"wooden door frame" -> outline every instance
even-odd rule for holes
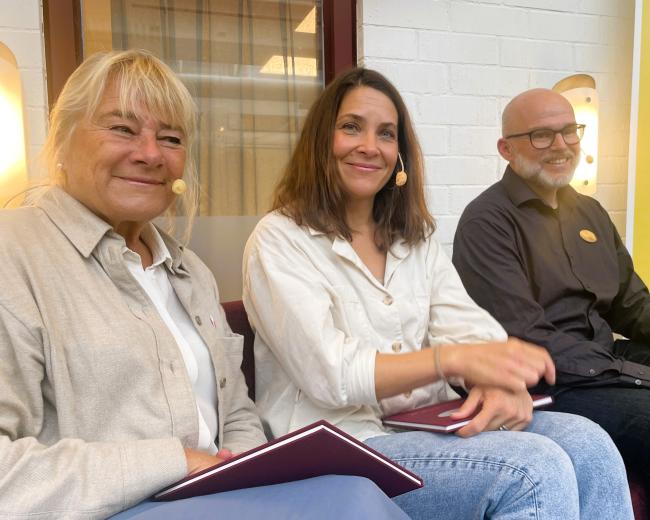
[[[49,106],[52,106],[67,79],[83,59],[80,0],[43,0],[43,15],[48,97]],[[357,65],[356,16],[356,0],[322,0],[324,46],[323,51],[325,82],[329,83],[337,74]]]

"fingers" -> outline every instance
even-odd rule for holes
[[[507,342],[472,345],[448,345],[441,348],[440,353],[441,365],[444,373],[448,375],[458,375],[464,377],[467,382],[474,385],[499,387],[512,392],[519,392],[538,383],[543,376],[550,385],[555,383],[555,367],[547,351],[542,348],[511,337]]]
[[[194,474],[203,470],[214,466],[223,462],[225,460],[202,451],[186,448],[184,450],[186,459],[188,475]]]
[[[466,399],[458,410],[451,415],[451,419],[460,420],[470,416],[477,411],[482,401],[482,392],[476,389],[472,389]]]
[[[478,414],[465,426],[458,430],[457,434],[462,437],[470,437],[488,429],[488,426],[492,418],[489,412],[483,410]]]
[[[516,352],[523,357],[522,362],[528,365],[535,373],[537,380],[534,384],[543,377],[549,384],[555,384],[555,366],[547,350],[536,345],[514,338],[508,338],[508,344],[512,345]]]
[[[549,385],[555,385],[556,379],[556,371],[554,363],[547,351],[547,356],[544,375],[544,379],[546,380]]]
[[[223,461],[229,460],[230,459],[234,457],[234,454],[229,450],[225,448],[223,448],[219,450],[215,456]]]
[[[510,393],[498,388],[490,388],[488,389],[479,389],[483,404],[481,410],[472,421],[457,432],[459,436],[468,437],[484,431],[497,430],[504,426],[508,429],[515,431],[524,429],[532,419],[532,400],[528,392]]]

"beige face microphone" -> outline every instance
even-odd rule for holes
[[[395,181],[396,186],[400,187],[405,185],[407,181],[408,177],[407,173],[404,169],[404,164],[401,157],[401,155],[398,151],[398,157],[400,164],[401,170],[396,174]]]
[[[172,184],[171,188],[173,193],[174,193],[179,196],[184,194],[185,193],[187,189],[187,185],[185,181],[181,179],[176,179]]]

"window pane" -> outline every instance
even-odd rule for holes
[[[308,109],[323,87],[321,1],[314,0],[82,0],[82,19],[84,54],[111,49],[144,48],[158,55],[177,72],[196,99],[200,113],[200,133],[196,153],[201,185],[200,215],[260,215],[269,209],[271,191],[289,157]]]

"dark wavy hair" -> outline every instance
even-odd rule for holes
[[[426,206],[424,190],[423,156],[408,111],[397,89],[382,75],[375,71],[359,67],[342,73],[329,84],[310,108],[296,148],[274,192],[272,210],[277,210],[293,219],[299,225],[306,225],[319,231],[351,241],[353,232],[346,222],[346,199],[341,179],[332,150],[334,129],[340,106],[347,93],[355,88],[363,86],[372,88],[386,95],[395,106],[398,116],[398,145],[409,180],[403,187],[397,187],[394,182],[397,168],[374,198],[373,217],[377,225],[375,240],[378,247],[386,251],[397,239],[402,239],[412,246],[423,240],[436,229],[434,221]]]

